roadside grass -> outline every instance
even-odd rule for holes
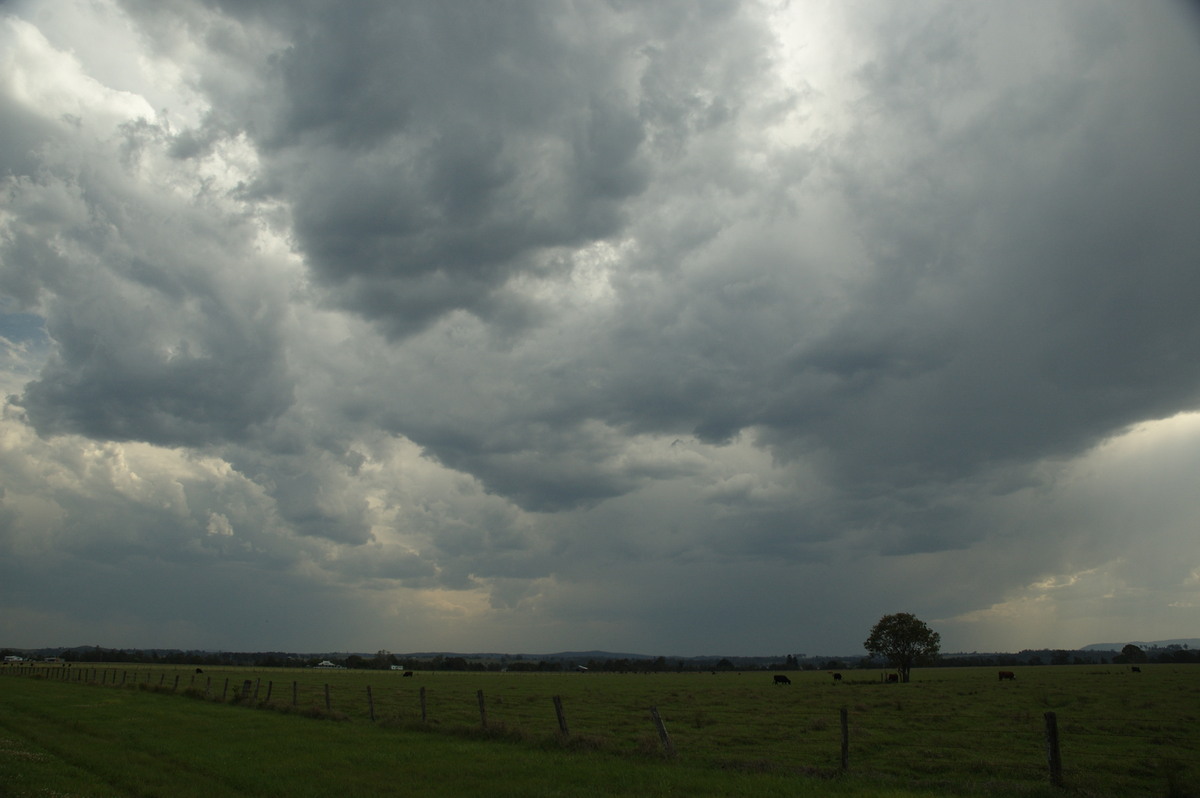
[[[935,793],[850,778],[820,781],[772,773],[726,772],[698,766],[596,752],[538,748],[461,732],[453,734],[423,733],[362,723],[322,722],[286,713],[248,711],[228,704],[182,701],[153,689],[110,689],[43,680],[6,679],[0,694],[0,794],[6,798],[33,796],[177,796],[181,798],[221,796],[325,796],[336,793],[366,796],[417,794],[433,798],[478,795],[516,798],[587,795],[592,796],[863,796],[883,798],[924,798]]]
[[[576,674],[420,672],[412,679],[387,671],[204,668],[203,674],[179,667],[107,668],[76,665],[73,673],[45,673],[75,680],[59,684],[82,691],[87,681],[121,682],[142,690],[100,691],[100,695],[175,692],[206,700],[173,703],[198,710],[238,711],[233,702],[271,708],[278,712],[241,714],[308,722],[310,727],[404,736],[404,745],[465,745],[552,758],[551,770],[576,772],[583,762],[612,762],[613,778],[627,768],[665,768],[672,780],[696,772],[701,786],[715,776],[757,779],[753,794],[770,795],[772,778],[789,783],[787,794],[837,794],[830,789],[883,789],[892,784],[943,795],[1051,795],[1044,742],[1044,713],[1057,713],[1067,791],[1084,796],[1200,795],[1200,667],[1153,664],[1137,675],[1120,666],[1016,667],[1017,681],[998,683],[994,668],[917,670],[912,684],[882,684],[877,671],[845,671],[839,684],[824,672],[791,673],[793,686],[774,687],[769,673]],[[658,707],[679,755],[667,764],[648,709]],[[841,708],[848,714],[850,778],[840,775]],[[561,696],[571,736],[560,740],[552,699]],[[247,678],[259,697],[235,700]],[[483,729],[477,694],[483,692],[488,726]],[[425,690],[427,721],[421,723],[420,688]],[[369,721],[367,686],[374,702],[375,724]],[[334,718],[345,723],[311,723],[310,718]],[[737,790],[691,794],[746,794]],[[330,709],[325,709],[325,685],[329,685]]]

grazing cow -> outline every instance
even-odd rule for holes
[[[1010,680],[1015,680],[1015,673],[1011,671],[999,671],[998,678],[999,681]]]
[[[775,680],[772,682],[776,685],[791,685],[791,681],[788,676],[781,674],[777,674],[772,678]]]
[[[836,673],[836,672],[832,674],[833,681],[837,682],[842,680],[842,674],[840,673]]]
[[[200,668],[196,668],[195,671],[196,674],[202,674],[203,672],[204,671]]]
[[[887,683],[899,683],[899,675],[893,673],[891,674],[887,674]]]
[[[1136,673],[1140,673],[1141,671],[1140,667],[1136,666],[1131,666],[1131,672]]]
[[[402,677],[403,678],[413,677],[415,673],[411,670],[407,670],[403,672]]]

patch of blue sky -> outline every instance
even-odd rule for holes
[[[28,343],[34,346],[47,343],[48,339],[44,324],[44,319],[36,314],[24,313],[8,313],[0,312],[0,336],[6,339],[13,344]]]

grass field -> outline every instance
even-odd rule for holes
[[[422,794],[617,795],[879,795],[886,794],[1061,795],[1050,786],[1044,735],[1046,711],[1057,715],[1066,793],[1086,796],[1195,795],[1200,776],[1200,667],[1150,664],[1138,675],[1121,666],[1063,666],[1016,669],[1017,681],[999,683],[994,669],[932,669],[915,672],[912,684],[881,684],[878,672],[847,671],[837,685],[825,672],[790,673],[792,686],[773,686],[770,674],[505,674],[420,672],[412,679],[391,671],[346,671],[161,668],[79,665],[42,670],[43,679],[22,678],[10,668],[0,686],[0,781],[0,795],[184,795],[156,786],[149,774],[143,787],[120,780],[132,762],[187,762],[167,771],[191,774],[197,786],[212,782],[206,794],[285,795],[318,794],[276,788],[296,772],[307,790],[320,772],[356,794],[398,794],[396,769],[422,781]],[[120,725],[133,729],[115,746],[124,752],[109,770],[82,754]],[[658,707],[678,755],[666,763],[649,707]],[[849,775],[840,775],[843,707],[849,725]],[[559,735],[552,696],[560,696],[571,735],[564,741]],[[42,771],[76,775],[48,792],[31,791],[49,777]],[[258,698],[233,701],[247,679]],[[504,784],[474,789],[489,772]],[[488,727],[483,730],[478,692],[483,691]],[[245,705],[274,707],[282,712],[248,712]],[[421,721],[420,688],[425,690],[426,723]],[[12,792],[14,783],[31,785],[26,792]],[[369,686],[376,720],[370,720]],[[211,747],[220,738],[224,753]]]

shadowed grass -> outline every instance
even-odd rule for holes
[[[824,673],[794,673],[792,687],[773,687],[769,673],[620,675],[574,674],[422,673],[407,679],[386,671],[346,671],[209,669],[202,675],[164,668],[104,674],[103,682],[135,685],[146,695],[176,693],[175,703],[243,712],[248,707],[276,709],[268,715],[341,721],[311,724],[318,728],[349,727],[548,756],[652,766],[663,762],[662,746],[649,720],[648,707],[658,707],[679,753],[671,771],[754,775],[767,779],[791,779],[824,794],[851,781],[840,776],[841,707],[849,711],[850,769],[856,784],[901,784],[939,794],[1050,795],[1043,737],[1045,711],[1057,712],[1068,788],[1088,796],[1181,795],[1200,779],[1200,686],[1197,666],[1147,666],[1136,676],[1117,666],[1017,668],[1018,681],[998,683],[994,669],[938,669],[915,672],[912,684],[881,684],[876,672],[848,671],[837,685]],[[67,674],[64,685],[88,693],[87,680],[102,680],[93,670]],[[551,698],[561,696],[572,733],[560,737]],[[482,728],[477,691],[484,691],[489,726]],[[366,686],[371,685],[377,723],[369,722]],[[239,697],[243,681],[250,680],[260,697]],[[427,723],[421,724],[420,688],[425,687]],[[325,684],[329,684],[330,708],[325,705]]]
[[[290,714],[252,711],[222,703],[181,701],[155,690],[109,689],[26,679],[5,679],[0,700],[0,796],[176,796],[180,798],[222,796],[326,796],[333,793],[361,796],[412,794],[431,796],[487,795],[502,798],[577,795],[602,796],[705,796],[730,795],[789,796],[889,796],[917,798],[931,793],[846,780],[818,782],[771,773],[724,772],[698,767],[596,753],[585,740],[548,748],[532,746],[499,730],[449,734],[411,731],[359,723],[321,723]]]

